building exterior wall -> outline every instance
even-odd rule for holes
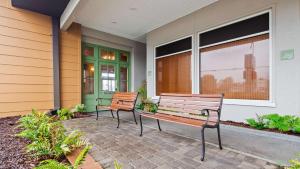
[[[95,30],[89,28],[83,27],[82,30],[82,41],[85,42],[113,48],[128,51],[131,53],[131,91],[136,91],[142,84],[145,79],[146,81],[146,66],[145,68],[146,62],[146,45],[143,43],[131,40],[110,34]]]
[[[81,103],[81,46],[81,25],[73,23],[70,28],[66,31],[61,31],[60,36],[60,77],[61,107],[71,108],[77,104]]]
[[[291,0],[287,1],[279,0],[257,0],[253,1],[243,0],[221,0],[217,2],[190,14],[150,32],[147,35],[147,87],[149,96],[155,96],[155,87],[154,52],[155,46],[169,42],[189,35],[193,35],[193,50],[192,63],[193,93],[199,93],[199,66],[198,33],[239,19],[251,15],[258,13],[265,10],[271,10],[272,18],[271,32],[272,47],[271,82],[272,86],[271,93],[271,103],[267,104],[250,104],[245,103],[241,104],[234,103],[230,103],[230,100],[225,100],[222,113],[222,120],[244,121],[246,118],[255,117],[256,113],[261,114],[270,113],[291,114],[300,115],[300,72],[300,30],[300,0]],[[280,52],[287,49],[294,49],[294,59],[290,60],[280,60]]]
[[[52,26],[51,17],[12,7],[10,0],[1,0],[0,3],[0,108],[1,106],[0,117],[24,114],[30,112],[32,108],[43,111],[53,108],[53,76],[52,53]]]

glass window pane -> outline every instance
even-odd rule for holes
[[[190,51],[170,56],[157,59],[156,60],[156,94],[159,95],[162,93],[191,93],[191,51]]]
[[[127,72],[129,70],[125,67],[120,67],[120,91],[123,92],[127,92],[127,79],[128,81],[127,76]]]
[[[94,65],[91,63],[85,63],[84,66],[83,77],[84,93],[87,94],[94,94]]]
[[[201,83],[200,89],[202,94],[206,94],[225,93],[225,98],[232,99],[239,99],[262,100],[269,100],[269,34],[258,36],[211,47],[200,49],[201,57]]]
[[[84,50],[83,54],[84,52],[84,56],[94,56],[94,48],[92,47],[85,47]]]
[[[128,55],[126,53],[122,52],[120,54],[120,61],[127,62],[128,60]]]
[[[116,56],[115,58],[115,52],[103,49],[101,49],[100,55],[101,59],[108,60],[115,60]]]
[[[102,90],[109,91],[115,91],[116,87],[115,82],[116,84],[115,75],[115,67],[112,65],[101,65],[100,70],[101,68],[101,80],[100,78],[101,82],[100,82],[102,85]]]

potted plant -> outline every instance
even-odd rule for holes
[[[75,118],[76,118],[80,117],[84,112],[85,114],[85,105],[83,104],[78,104],[70,111],[73,112]]]

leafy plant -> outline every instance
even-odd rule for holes
[[[33,156],[38,157],[49,157],[58,159],[65,154],[67,154],[76,148],[85,145],[86,141],[81,139],[82,133],[75,131],[68,135],[65,134],[66,130],[60,121],[56,121],[45,113],[38,112],[33,110],[31,114],[22,117],[19,121],[19,125],[23,130],[17,136],[29,139],[31,142],[27,147],[27,152],[31,152]]]
[[[294,159],[289,161],[291,165],[288,167],[285,168],[288,169],[300,169],[300,164],[299,157],[298,159]]]
[[[92,147],[89,145],[87,145],[79,154],[76,159],[74,163],[74,167],[73,165],[74,169],[80,168],[79,167],[83,162],[86,157],[86,156],[88,152]]]
[[[83,104],[78,104],[70,111],[74,113],[77,112],[81,113],[85,112],[85,105]]]
[[[79,167],[83,162],[85,159],[88,152],[91,148],[90,144],[89,146],[88,144],[79,154],[76,158],[76,159],[73,166],[67,164],[61,163],[56,160],[51,159],[42,161],[39,166],[35,167],[35,169],[79,169]]]
[[[122,165],[120,164],[115,160],[114,163],[114,168],[117,169],[122,169]]]
[[[145,80],[138,90],[140,99],[141,99],[141,103],[142,102],[147,99],[147,84]]]
[[[73,112],[66,108],[64,108],[62,109],[57,111],[57,113],[59,117],[60,120],[66,120],[70,119],[74,116],[74,112]]]
[[[291,131],[295,133],[300,133],[300,117],[288,115],[281,116],[277,114],[266,114],[268,115],[263,115],[261,116],[257,115],[257,119],[252,119],[254,118],[248,119],[246,120],[248,124],[252,127],[259,129],[263,129],[267,128],[272,129],[276,129],[280,131],[285,132]]]
[[[51,159],[47,160],[45,160],[40,163],[39,166],[35,167],[35,169],[72,169],[72,166],[62,163],[59,162],[55,160]]]
[[[263,117],[258,115],[257,113],[256,117],[257,115],[257,120],[253,119],[254,118],[246,119],[246,120],[248,124],[252,127],[256,128],[257,129],[264,129],[265,127],[263,120]]]
[[[157,105],[152,102],[152,100],[148,99],[144,100],[144,106],[143,110],[147,112],[151,112],[156,113],[157,111]]]

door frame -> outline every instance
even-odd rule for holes
[[[117,91],[119,91],[121,86],[120,81],[120,67],[126,67],[127,69],[127,91],[131,91],[131,53],[128,51],[117,49],[112,48],[94,44],[83,42],[82,43],[82,50],[81,54],[82,64],[81,74],[83,74],[83,69],[84,69],[83,65],[87,62],[90,63],[94,63],[94,96],[93,100],[94,100],[92,104],[95,105],[97,104],[96,99],[96,98],[100,97],[100,88],[102,84],[100,84],[100,64],[111,64],[115,65],[116,73],[116,81]],[[115,53],[115,60],[107,60],[103,59],[100,57],[101,51],[102,49],[112,51]],[[84,51],[86,47],[90,47],[93,48],[94,55],[92,56],[85,56]],[[81,79],[82,83],[82,89],[81,87],[82,93],[82,98],[83,98],[82,102],[85,103],[87,98],[85,94],[84,93],[84,87],[83,78]],[[127,62],[121,61],[120,56],[121,58],[121,53],[125,54],[127,57]]]

